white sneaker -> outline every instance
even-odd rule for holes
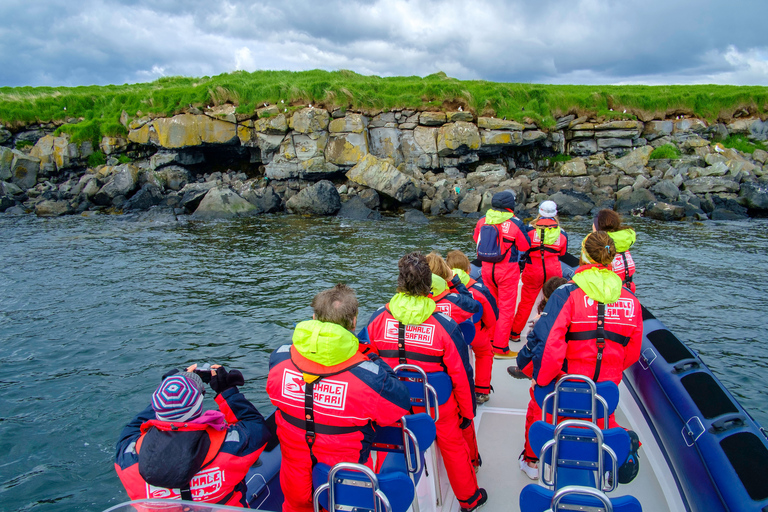
[[[537,480],[539,477],[538,471],[538,467],[530,467],[521,454],[519,459],[520,467],[521,471],[522,471],[532,480]]]

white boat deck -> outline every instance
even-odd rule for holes
[[[523,449],[525,417],[529,396],[530,381],[514,379],[507,374],[506,368],[514,363],[514,359],[504,360],[494,360],[492,384],[495,391],[487,403],[478,407],[475,422],[480,453],[484,463],[478,473],[479,485],[487,490],[489,498],[483,512],[508,512],[519,511],[519,496],[523,487],[535,481],[529,479],[519,468],[518,457]],[[640,411],[626,388],[621,385],[621,402],[615,417],[620,424],[637,432],[643,444],[639,451],[640,471],[633,483],[620,486],[608,496],[632,495],[639,499],[645,511],[685,511],[684,507],[672,475],[660,450]]]

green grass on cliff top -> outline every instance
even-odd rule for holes
[[[142,115],[167,116],[183,112],[191,106],[202,107],[233,103],[239,114],[251,114],[265,103],[286,107],[289,111],[309,103],[331,109],[338,108],[375,113],[397,108],[454,111],[460,106],[479,115],[503,117],[523,122],[531,121],[545,128],[554,127],[556,117],[568,114],[587,115],[596,119],[660,119],[681,114],[694,116],[710,121],[728,121],[735,115],[767,115],[768,111],[768,87],[707,85],[681,86],[590,86],[523,84],[457,80],[440,73],[423,77],[391,77],[365,76],[344,70],[332,72],[315,70],[300,72],[277,71],[235,72],[204,78],[166,77],[150,83],[102,86],[62,87],[0,87],[0,121],[10,126],[20,126],[42,122],[62,122],[72,117],[80,121],[64,125],[58,130],[70,133],[74,140],[96,140],[103,135],[120,135],[128,132],[119,120],[124,110],[131,119]]]

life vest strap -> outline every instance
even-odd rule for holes
[[[404,354],[406,359],[409,359],[413,361],[427,362],[442,363],[442,356],[425,354],[405,350]],[[383,358],[400,358],[400,350],[379,350],[379,356]],[[408,364],[402,362],[399,364]]]
[[[316,435],[314,418],[313,401],[313,394],[314,384],[321,379],[310,382],[305,382],[305,441],[307,442],[313,469],[318,462],[312,450],[315,440]]]
[[[364,431],[364,426],[338,426],[322,424],[315,422],[313,427],[315,434],[326,435],[341,435]],[[305,430],[307,429],[307,423],[305,419],[296,417],[281,411],[280,413],[282,418],[288,423],[300,429]]]
[[[587,331],[568,332],[565,337],[566,341],[584,341],[598,338],[598,330],[589,330]],[[604,330],[603,337],[605,339],[619,344],[626,347],[631,337],[619,334],[612,331]]]
[[[604,327],[605,319],[605,304],[601,302],[598,302],[598,309],[596,345],[597,345],[597,355],[595,371],[592,380],[597,383],[600,371],[602,362],[603,351],[605,347],[605,331]]]
[[[407,360],[405,346],[405,325],[398,320],[398,350],[399,364],[407,364]]]

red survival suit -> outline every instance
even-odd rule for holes
[[[502,235],[501,249],[504,256],[503,260],[496,263],[483,261],[481,273],[484,285],[488,287],[496,300],[499,310],[499,314],[493,339],[493,349],[495,353],[508,353],[510,334],[516,306],[520,272],[518,261],[520,253],[527,251],[530,247],[530,241],[523,223],[515,217],[513,212],[514,204],[513,198],[512,208],[490,209],[485,216],[478,221],[474,233],[474,241],[478,243],[481,227],[486,224],[498,225]]]
[[[635,264],[629,249],[636,242],[636,233],[632,228],[625,229],[614,232],[608,232],[608,235],[613,239],[616,250],[616,255],[612,263],[612,269],[622,280],[625,286],[634,294],[636,290],[636,286],[633,280],[635,272]]]
[[[512,325],[512,335],[519,335],[525,326],[537,297],[547,279],[554,277],[562,277],[562,271],[559,258],[566,253],[568,244],[567,234],[561,230],[557,221],[550,218],[540,218],[536,225],[528,227],[528,234],[530,241],[530,249],[527,254],[525,266],[522,275],[522,288],[520,301]]]
[[[182,499],[181,487],[163,487],[157,482],[178,480],[178,474],[198,469],[188,483],[193,501],[247,507],[246,485],[244,479],[249,469],[257,460],[270,436],[263,417],[235,386],[217,395],[215,399],[228,425],[221,431],[203,423],[176,423],[157,420],[151,405],[135,417],[122,431],[117,446],[115,469],[131,500],[144,499]],[[164,445],[171,445],[174,450],[163,450]],[[159,465],[146,461],[159,460]],[[152,486],[148,481],[156,482]]]
[[[341,462],[353,462],[373,466],[369,456],[376,425],[392,425],[410,410],[410,396],[404,384],[397,379],[390,367],[375,355],[368,357],[360,354],[358,340],[351,332],[336,324],[312,320],[298,323],[293,336],[293,344],[280,347],[271,354],[267,390],[273,404],[279,409],[276,414],[277,432],[281,444],[282,458],[280,481],[285,498],[282,511],[312,511],[312,467],[316,461],[332,466]],[[306,415],[314,416],[305,422]]]
[[[472,371],[469,364],[467,347],[457,323],[444,314],[436,311],[436,305],[430,297],[413,296],[398,292],[389,303],[372,314],[368,324],[361,336],[361,341],[367,339],[373,349],[392,367],[402,363],[418,365],[427,372],[447,372],[453,383],[453,392],[447,402],[439,406],[439,419],[436,424],[437,434],[436,443],[442,454],[448,478],[462,508],[473,508],[482,497],[471,459],[470,450],[461,428],[471,428],[475,403],[471,380]],[[399,348],[399,325],[404,325],[403,347]],[[413,407],[420,411],[424,409]]]
[[[621,281],[609,268],[594,264],[579,267],[571,282],[555,290],[547,303],[541,317],[529,335],[527,344],[518,356],[518,367],[525,373],[533,377],[538,385],[544,386],[566,373],[585,375],[597,382],[609,380],[619,385],[623,371],[639,359],[642,342],[643,330],[641,307],[635,296],[621,285]],[[528,442],[527,434],[531,424],[541,418],[541,410],[534,400],[532,391],[526,421],[526,445],[525,456],[527,460],[536,460]],[[600,303],[604,304],[604,321],[602,350],[598,342],[598,326]],[[609,427],[617,426],[612,414],[609,420]],[[598,366],[598,353],[602,353],[600,362]]]
[[[476,334],[471,346],[475,356],[475,393],[489,394],[491,390],[491,380],[493,360],[492,340],[496,324],[498,312],[495,300],[489,289],[481,283],[474,280],[467,273],[460,269],[452,269],[473,296],[482,306],[482,315],[479,321],[475,323]]]

